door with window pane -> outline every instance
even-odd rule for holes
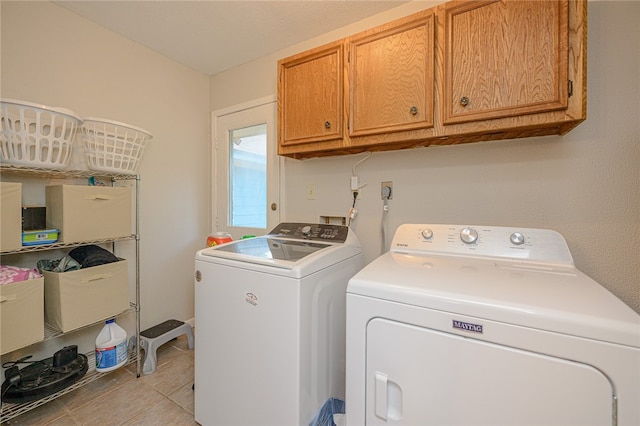
[[[212,231],[228,231],[236,240],[246,235],[263,235],[277,225],[280,217],[279,188],[280,167],[276,149],[275,124],[276,102],[269,102],[257,106],[240,108],[232,111],[214,112],[214,166],[213,178],[214,198]]]

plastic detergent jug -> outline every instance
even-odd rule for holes
[[[225,243],[230,242],[232,241],[232,237],[229,233],[223,232],[216,232],[212,234],[210,234],[207,238],[207,247],[210,247]]]
[[[96,338],[95,348],[96,362],[96,372],[107,372],[118,368],[124,365],[127,361],[128,356],[127,349],[127,335],[126,331],[116,324],[114,318],[106,321],[105,325]]]

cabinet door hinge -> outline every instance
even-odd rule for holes
[[[572,80],[568,80],[568,97],[571,97],[573,94],[573,82]]]

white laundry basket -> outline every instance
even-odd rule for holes
[[[0,99],[0,159],[5,163],[50,169],[61,169],[67,166],[71,155],[72,145],[78,126],[82,122],[73,112],[67,109],[56,107],[49,107],[24,101],[9,99]]]
[[[94,117],[83,118],[82,131],[83,139],[85,143],[86,155],[89,169],[93,170],[120,173],[136,173],[143,155],[146,144],[153,136],[148,131],[125,123]]]

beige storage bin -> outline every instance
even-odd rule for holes
[[[16,250],[22,248],[22,220],[21,193],[22,187],[21,183],[0,182],[0,250],[5,251]]]
[[[0,285],[0,354],[4,354],[40,341],[44,340],[44,278],[38,278],[19,282]]]
[[[131,188],[121,187],[87,186],[75,185],[54,185],[46,187],[45,194],[47,228],[60,229],[59,241],[67,243],[100,240],[131,236]]]
[[[121,261],[79,270],[60,273],[55,272],[43,271],[45,286],[45,319],[47,323],[65,332],[110,318],[129,309],[130,305],[129,300],[128,265],[126,259]]]

